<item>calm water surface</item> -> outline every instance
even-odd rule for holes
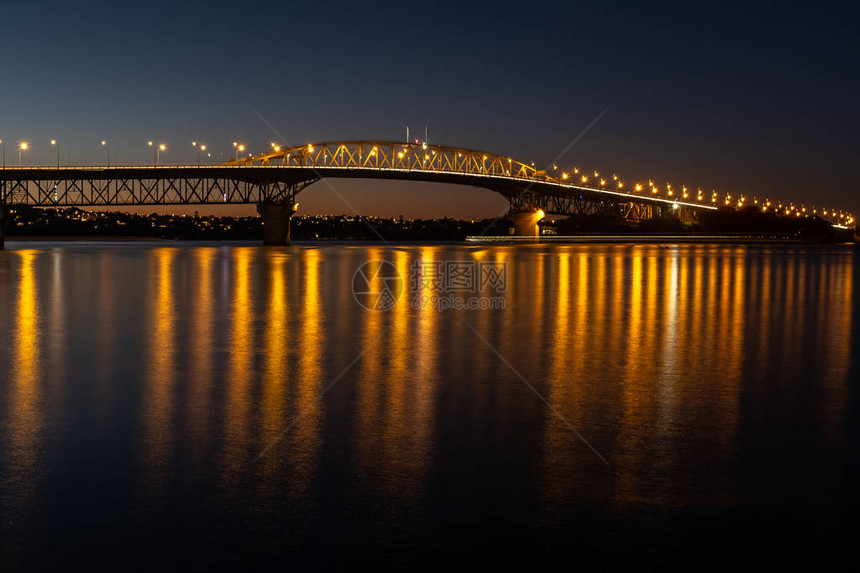
[[[284,249],[229,245],[8,243],[0,262],[0,570],[279,568],[485,569],[504,564],[529,568],[706,566],[743,560],[770,564],[809,559],[820,565],[849,553],[858,536],[858,459],[860,455],[860,317],[855,299],[860,263],[851,247],[646,246],[642,245],[460,246],[297,245]],[[409,278],[414,261],[474,261],[507,265],[504,308],[469,310],[413,309]],[[406,279],[404,295],[385,312],[364,310],[351,293],[354,272],[373,259],[391,261]]]

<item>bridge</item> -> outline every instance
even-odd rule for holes
[[[390,179],[458,184],[485,188],[503,195],[509,202],[516,236],[538,236],[538,221],[546,214],[568,215],[601,213],[638,221],[667,216],[693,221],[699,212],[723,208],[739,209],[751,206],[786,217],[819,217],[842,229],[854,227],[854,216],[846,212],[748,197],[657,185],[653,182],[629,183],[594,172],[557,169],[544,170],[506,156],[474,150],[421,143],[348,141],[319,143],[283,149],[273,146],[272,151],[217,165],[120,166],[106,167],[16,167],[0,169],[0,221],[12,205],[52,207],[256,204],[264,223],[264,244],[279,245],[290,244],[290,219],[297,209],[297,194],[322,178]],[[4,244],[0,229],[0,248]]]

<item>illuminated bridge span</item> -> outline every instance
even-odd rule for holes
[[[506,156],[460,148],[396,142],[353,141],[312,144],[252,156],[217,166],[20,167],[0,169],[0,217],[9,205],[62,206],[198,205],[215,204],[256,204],[264,222],[264,244],[285,244],[289,242],[289,221],[297,206],[296,196],[309,185],[326,177],[391,179],[459,184],[485,188],[499,193],[509,201],[517,235],[537,235],[537,223],[546,212],[561,215],[611,213],[624,219],[641,220],[670,216],[693,219],[697,212],[725,207],[739,208],[752,205],[790,217],[821,217],[838,226],[854,226],[853,217],[848,213],[723,194],[658,187],[654,182],[626,184],[616,177],[606,178],[595,172],[585,174],[576,169],[566,172],[554,168],[549,172]]]

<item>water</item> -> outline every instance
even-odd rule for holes
[[[860,393],[858,389],[858,309],[853,297],[859,264],[851,247],[580,245],[461,246],[297,245],[284,249],[234,245],[11,243],[0,256],[0,564],[3,570],[280,568],[485,569],[507,564],[525,568],[710,566],[721,563],[789,564],[807,559],[819,565],[848,554],[857,534]],[[412,286],[429,292],[433,284],[410,280],[415,262],[483,262],[506,271],[506,290],[485,287],[476,297],[500,296],[504,307],[467,310],[412,308]],[[374,260],[391,261],[404,277],[402,296],[388,311],[366,311],[351,292],[356,269]]]

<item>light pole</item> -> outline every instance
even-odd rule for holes
[[[164,144],[159,144],[156,150],[156,166],[159,165],[160,161],[160,154],[161,152],[166,150],[166,145]]]
[[[56,148],[57,154],[57,167],[59,170],[60,162],[60,151],[59,146],[57,142],[57,140],[53,139],[51,141],[50,139],[50,144]]]
[[[6,167],[6,162],[5,147],[5,143],[1,138],[0,141],[0,145],[2,145],[3,159],[2,163],[4,170]]]
[[[29,144],[26,142],[22,142],[19,144],[18,153],[18,166],[21,167],[22,165],[22,152],[26,151],[29,147]]]
[[[197,166],[200,167],[201,163],[201,153],[206,151],[207,147],[205,144],[203,144],[198,145],[197,141],[193,141],[192,144],[193,147],[197,148]]]
[[[107,167],[110,167],[110,146],[105,140],[101,140],[101,146],[106,147],[107,153]]]
[[[239,154],[240,152],[244,152],[245,148],[245,144],[240,144],[236,142],[232,142],[235,149],[235,161],[238,161]]]

